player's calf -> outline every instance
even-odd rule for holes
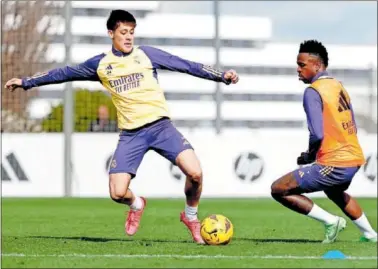
[[[109,187],[110,195],[113,201],[130,206],[125,223],[125,230],[126,234],[130,235],[134,235],[137,231],[139,227],[142,215],[143,215],[146,204],[146,199],[142,197],[135,196],[129,188],[128,189],[131,179],[131,175],[127,173],[115,173],[109,175]]]
[[[186,196],[185,214],[187,219],[190,221],[194,221],[197,220],[198,216],[197,217],[198,211],[198,206],[200,198],[202,191],[202,170],[198,170],[193,173],[189,173],[186,179],[184,191]]]
[[[342,190],[341,191],[337,188],[333,189],[324,191],[328,198],[332,201],[342,210],[344,214],[352,220],[355,220],[359,218],[363,213],[361,208],[355,199],[354,199],[348,194]]]
[[[200,244],[204,244],[203,240],[200,233],[200,222],[197,217],[198,211],[198,206],[200,198],[202,191],[202,179],[203,181],[202,170],[199,161],[197,157],[192,149],[188,149],[180,153],[177,158],[176,163],[187,177],[186,179],[184,192],[186,196],[186,203],[184,212],[181,212],[180,217],[180,221],[183,222],[190,232],[192,237],[195,242]]]
[[[184,191],[187,198],[187,204],[191,206],[197,206],[199,202],[202,191],[202,180],[203,180],[202,176],[202,172],[200,169],[192,172],[187,174]]]
[[[199,161],[197,157],[192,149],[187,149],[189,150],[185,150],[179,154],[176,160],[176,163],[187,177],[186,179],[184,191],[186,196],[186,201],[185,214],[189,220],[193,220],[197,219],[198,206],[202,191],[202,179],[203,181],[202,170]]]

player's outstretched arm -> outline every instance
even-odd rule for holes
[[[218,82],[222,82],[228,85],[232,83],[234,84],[239,81],[239,77],[236,71],[234,70],[223,71],[217,70],[210,66],[195,62],[187,60],[171,54],[167,52],[153,47],[147,46],[140,46],[139,48],[145,52],[145,53],[150,59],[154,68],[159,69],[174,71],[189,74],[201,78],[211,80]]]
[[[101,54],[87,60],[85,62],[75,66],[67,66],[60,68],[53,69],[47,72],[36,74],[30,77],[22,78],[13,78],[6,82],[4,87],[10,91],[13,91],[18,88],[23,88],[25,91],[34,87],[52,84],[56,84],[71,81],[86,80],[95,81],[99,81],[99,78],[97,74],[97,69],[99,61],[103,58],[105,54]]]

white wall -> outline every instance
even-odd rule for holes
[[[204,174],[203,197],[269,197],[272,182],[284,174],[297,168],[296,157],[307,148],[308,133],[304,131],[289,131],[277,132],[267,130],[263,131],[230,133],[219,136],[209,133],[198,132],[190,133],[182,128],[182,132],[194,147],[200,159]],[[2,165],[11,180],[5,181],[2,177],[2,197],[34,197],[47,196],[58,197],[63,196],[63,151],[63,134],[3,134]],[[108,177],[106,167],[106,163],[116,147],[118,134],[75,134],[73,138],[73,194],[77,197],[108,197]],[[136,193],[149,197],[183,197],[184,176],[176,167],[172,167],[169,162],[154,152],[148,152],[143,160],[136,177],[132,182],[131,187]],[[360,132],[359,136],[366,158],[370,158],[368,164],[362,168],[355,177],[349,190],[352,195],[359,196],[377,197],[377,144],[376,135],[366,135]],[[6,157],[13,153],[18,163],[29,180],[20,181]],[[258,159],[248,158],[248,152],[257,155]],[[321,192],[311,196],[324,196]]]

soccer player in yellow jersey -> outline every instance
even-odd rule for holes
[[[377,233],[372,227],[356,200],[346,192],[355,174],[365,162],[364,156],[357,137],[357,129],[350,97],[342,84],[334,78],[330,77],[326,70],[328,66],[328,53],[325,47],[319,42],[315,40],[309,40],[300,44],[299,53],[297,57],[297,70],[300,80],[311,86],[305,89],[303,103],[310,134],[308,151],[301,154],[296,161],[298,165],[312,164],[288,173],[273,183],[271,189],[272,197],[283,205],[294,211],[308,216],[321,222],[325,225],[325,238],[323,243],[331,243],[335,241],[339,232],[346,227],[346,219],[331,214],[316,205],[313,201],[302,194],[320,191],[324,191],[328,198],[334,202],[354,223],[360,230],[362,234],[361,241],[377,242]]]
[[[95,56],[76,66],[68,66],[51,70],[49,72],[21,79],[13,78],[6,83],[5,87],[11,91],[19,87],[27,90],[37,86],[80,80],[99,81],[110,93],[114,104],[117,110],[118,127],[121,131],[118,144],[109,168],[109,189],[111,198],[116,202],[124,204],[130,207],[125,226],[125,232],[129,235],[133,235],[137,232],[142,215],[146,206],[146,199],[135,195],[129,188],[130,181],[137,174],[137,170],[147,150],[154,150],[180,168],[187,177],[185,185],[186,204],[185,209],[180,215],[180,219],[190,231],[195,242],[202,244],[204,243],[200,235],[200,223],[197,217],[197,211],[202,189],[202,170],[198,159],[191,145],[172,124],[170,117],[163,90],[159,85],[157,69],[162,69],[184,73],[204,79],[226,84],[237,83],[239,79],[238,74],[233,70],[222,72],[205,65],[180,58],[169,53],[150,46],[134,46],[134,31],[136,27],[136,21],[133,15],[123,10],[113,10],[107,21],[108,34],[113,43],[110,51]]]

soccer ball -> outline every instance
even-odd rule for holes
[[[201,235],[207,245],[227,245],[230,241],[233,235],[233,225],[230,220],[226,217],[218,214],[214,214],[207,217],[202,221],[201,226]]]

